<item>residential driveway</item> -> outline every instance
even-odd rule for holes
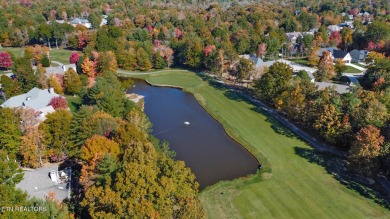
[[[50,171],[58,171],[58,166],[54,166],[52,167],[46,167],[27,171],[23,171],[24,177],[22,181],[16,185],[16,187],[27,192],[30,196],[43,199],[49,195],[49,192],[55,192],[55,196],[58,200],[62,200],[68,197],[70,193],[69,193],[68,189],[70,189],[66,182],[54,182],[49,176]]]
[[[302,65],[299,64],[288,60],[282,59],[277,60],[281,62],[282,62],[289,65],[289,66],[293,68],[294,71],[299,71],[303,70],[307,72],[309,77],[313,80],[316,78],[314,77],[313,73],[318,70],[317,69],[309,67]]]
[[[60,62],[56,61],[50,61],[53,63],[57,64],[59,66],[63,66],[64,64]]]

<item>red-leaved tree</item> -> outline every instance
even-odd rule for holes
[[[60,109],[66,109],[68,108],[68,104],[65,98],[61,97],[53,97],[50,102],[49,105],[51,105],[55,110]]]
[[[334,45],[338,45],[342,42],[342,38],[341,34],[337,31],[332,31],[329,37],[329,39],[330,43]]]
[[[204,54],[206,57],[216,49],[217,48],[213,45],[207,45],[204,49]]]
[[[4,68],[8,68],[12,66],[13,63],[12,62],[10,55],[6,52],[0,52],[0,67]]]
[[[74,64],[78,62],[79,58],[79,54],[76,52],[72,52],[72,53],[69,58],[69,60],[70,64]]]

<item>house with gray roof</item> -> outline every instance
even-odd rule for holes
[[[317,52],[317,55],[320,57],[322,57],[324,51],[327,51],[331,53],[332,57],[332,59],[334,58],[333,55],[332,56],[334,50],[338,50],[338,48],[334,47],[328,47],[324,48],[320,48]]]
[[[350,54],[348,52],[340,50],[333,50],[333,54],[332,52],[334,62],[335,62],[339,59],[340,59],[345,63],[351,63],[352,58]]]
[[[30,108],[40,112],[40,118],[43,120],[41,121],[45,120],[47,114],[51,113],[55,111],[53,107],[50,104],[51,99],[55,97],[61,97],[61,95],[55,93],[53,88],[47,89],[40,89],[35,87],[28,92],[27,93],[16,96],[10,98],[1,105],[0,106],[0,107],[5,108]]]
[[[51,76],[49,75],[55,74],[59,74],[64,75],[66,71],[70,69],[71,68],[75,71],[77,71],[76,64],[69,64],[67,65],[51,67],[47,67],[46,70],[46,76],[49,77]]]
[[[92,24],[90,23],[88,19],[78,18],[76,18],[71,21],[70,22],[71,25],[75,27],[78,25],[82,25],[89,29],[93,28],[92,27]]]
[[[360,62],[364,62],[369,53],[367,50],[357,50],[355,49],[349,52],[351,56],[352,60],[351,61],[356,63]]]

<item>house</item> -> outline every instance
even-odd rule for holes
[[[292,32],[286,33],[286,35],[290,43],[291,42],[292,44],[296,44],[296,40],[300,37],[304,37],[302,36],[307,35],[309,34],[314,36],[314,31],[310,31],[306,32]]]
[[[343,28],[337,25],[329,25],[327,29],[328,29],[329,32],[331,32],[335,31],[340,32],[340,30]]]
[[[350,54],[351,53],[345,52],[347,51],[337,50],[333,50],[333,54],[332,52],[334,62],[335,62],[339,59],[340,59],[345,63],[351,63],[352,58]]]
[[[369,53],[367,50],[359,50],[353,49],[355,50],[350,51],[350,56],[351,54],[352,59],[351,61],[356,63],[359,62],[364,62]]]
[[[46,119],[46,115],[55,111],[55,109],[50,105],[49,105],[52,98],[56,97],[60,97],[61,95],[55,93],[53,88],[47,89],[40,89],[35,87],[28,92],[27,93],[16,96],[10,98],[0,106],[0,107],[5,108],[30,108],[40,112],[40,117],[42,121]]]
[[[335,47],[325,47],[327,48],[322,48],[317,51],[317,55],[320,57],[322,57],[324,51],[326,51],[330,52],[331,56],[332,54],[332,59],[334,59],[333,55],[333,51],[335,50],[339,50]]]
[[[341,29],[344,28],[349,28],[353,29],[354,25],[353,27],[353,22],[348,21],[343,23],[338,24],[338,25]]]
[[[78,25],[82,25],[89,29],[93,28],[92,27],[92,24],[90,23],[88,19],[76,18],[71,21],[70,22],[71,25],[75,27]]]
[[[70,64],[66,65],[53,67],[47,67],[46,70],[46,76],[49,77],[51,76],[49,75],[56,74],[60,74],[64,75],[66,71],[70,69],[71,68],[75,71],[77,72],[76,64]]]
[[[102,22],[101,20],[100,27],[101,27],[108,24],[106,23],[108,22],[107,19],[108,16],[107,15],[103,15]]]
[[[290,43],[291,42],[293,44],[295,44],[297,39],[298,39],[299,36],[302,36],[301,32],[288,32],[290,33],[286,33],[286,35]]]

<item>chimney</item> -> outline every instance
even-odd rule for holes
[[[54,89],[55,88],[51,87],[49,89],[49,93],[54,94],[55,94]]]

